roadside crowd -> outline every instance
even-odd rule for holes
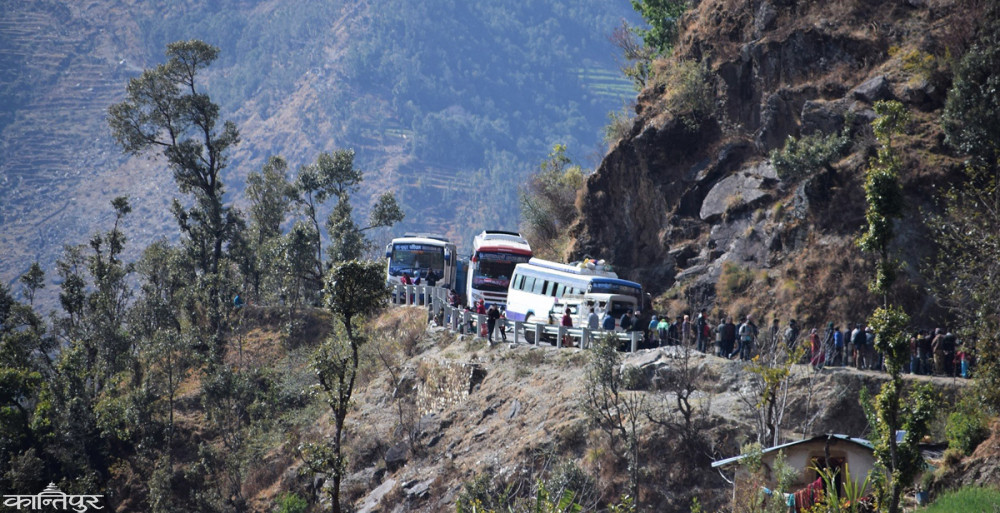
[[[860,370],[885,370],[883,355],[874,347],[875,334],[871,328],[858,323],[844,329],[830,321],[823,331],[814,328],[805,333],[793,318],[783,328],[777,318],[762,332],[749,314],[738,324],[730,317],[723,317],[716,323],[710,322],[704,309],[693,320],[687,315],[676,316],[672,323],[668,316],[652,316],[646,328],[645,341],[647,347],[678,345],[692,345],[696,350],[729,359],[738,358],[745,361],[762,352],[783,350],[792,355],[800,344],[807,344],[804,359],[818,372],[827,366],[836,367],[852,366]],[[952,332],[939,328],[932,330],[921,329],[913,331],[910,337],[910,364],[904,371],[914,374],[959,377],[970,377],[973,357]]]

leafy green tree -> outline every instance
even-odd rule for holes
[[[210,425],[221,441],[221,448],[204,447],[205,454],[214,462],[209,469],[217,480],[223,498],[234,511],[241,513],[249,510],[248,502],[242,491],[246,474],[262,461],[264,449],[257,434],[264,431],[272,419],[275,398],[273,394],[273,381],[267,373],[257,369],[243,371],[231,369],[226,366],[216,366],[202,382],[202,400]]]
[[[280,253],[283,257],[277,261],[283,266],[283,275],[282,294],[290,307],[304,303],[312,303],[318,291],[314,283],[315,275],[315,262],[314,243],[318,236],[310,223],[300,221],[295,223],[289,233],[282,238]]]
[[[988,172],[994,182],[998,177],[994,175],[1000,168],[1000,79],[1000,7],[993,3],[987,10],[981,23],[981,34],[963,57],[955,73],[953,84],[948,93],[942,118],[947,143],[971,158],[971,164],[974,169]]]
[[[190,373],[195,363],[190,351],[190,341],[175,330],[159,330],[146,340],[141,355],[145,372],[146,387],[154,393],[156,400],[165,402],[165,414],[162,445],[161,449],[168,463],[172,461],[176,427],[175,417],[177,397],[181,385]]]
[[[238,235],[239,218],[236,212],[224,204],[224,188],[221,173],[228,163],[228,153],[239,141],[239,134],[235,124],[229,121],[219,124],[219,108],[208,95],[198,90],[198,80],[202,71],[218,58],[219,49],[197,40],[175,42],[167,45],[167,62],[145,72],[128,82],[125,101],[109,107],[108,121],[113,137],[126,153],[137,156],[157,149],[165,157],[180,191],[193,196],[194,205],[188,209],[175,199],[171,210],[186,238],[186,248],[199,273],[204,306],[208,313],[208,330],[212,336],[217,356],[221,354],[223,306],[219,274],[226,244]]]
[[[95,381],[99,390],[117,373],[134,369],[135,361],[131,335],[126,328],[126,316],[132,289],[128,281],[135,266],[121,262],[126,239],[120,228],[123,218],[132,211],[126,197],[118,197],[111,201],[115,212],[114,225],[108,233],[93,236],[90,243],[92,254],[89,259],[89,269],[95,289],[88,297],[88,309],[91,327],[92,350],[96,353],[95,370],[101,369],[103,376]]]
[[[274,264],[280,257],[277,253],[282,226],[297,197],[296,188],[287,180],[287,162],[279,156],[272,156],[264,165],[262,171],[250,173],[247,179],[246,196],[250,203],[248,211],[251,253],[246,272],[252,291],[252,297],[259,300],[262,295],[262,283],[273,289],[279,288],[280,277],[276,272]]]
[[[877,259],[875,279],[869,285],[870,291],[883,297],[883,302],[887,307],[889,288],[895,280],[899,264],[897,259],[890,255],[890,244],[894,236],[893,225],[894,220],[902,216],[905,205],[901,187],[898,180],[899,173],[902,168],[902,158],[893,146],[894,136],[903,132],[909,120],[909,114],[901,103],[894,101],[880,101],[875,103],[875,111],[878,116],[872,124],[875,135],[880,145],[869,166],[864,185],[866,200],[869,206],[866,212],[867,225],[858,240],[858,245],[863,251],[876,254]]]
[[[314,264],[315,270],[313,277],[317,279],[322,276],[324,265],[318,214],[319,205],[330,198],[336,198],[337,202],[326,221],[326,226],[331,245],[327,252],[329,263],[340,262],[361,258],[371,245],[363,233],[369,230],[391,226],[404,218],[403,212],[392,192],[385,192],[377,200],[371,212],[368,225],[361,227],[355,222],[350,197],[358,188],[363,179],[363,172],[354,167],[354,150],[337,150],[334,154],[320,153],[315,164],[301,168],[296,183],[307,219],[312,224],[316,259]]]
[[[311,279],[318,285],[322,280],[324,272],[323,266],[322,233],[319,221],[319,208],[329,198],[336,197],[339,203],[344,196],[349,197],[363,179],[361,171],[353,168],[354,152],[350,150],[338,150],[332,154],[324,152],[318,155],[315,163],[300,168],[295,184],[299,194],[299,200],[308,222],[312,225],[312,243],[315,255]]]
[[[936,262],[928,270],[937,298],[956,318],[956,333],[975,354],[977,361],[975,388],[980,401],[993,415],[1000,411],[1000,348],[996,335],[1000,330],[1000,201],[1000,100],[997,93],[1000,82],[1000,5],[990,4],[980,22],[980,34],[960,62],[947,98],[942,120],[947,143],[970,158],[962,181],[945,194],[942,212],[927,216],[938,251]]]
[[[18,279],[22,283],[24,296],[28,299],[29,306],[33,306],[34,297],[37,291],[44,288],[45,284],[44,280],[45,274],[38,262],[33,262],[26,273]]]
[[[363,257],[365,253],[371,249],[371,243],[365,235],[365,231],[391,226],[404,219],[404,214],[392,192],[386,192],[379,197],[370,214],[368,226],[358,227],[353,218],[351,205],[346,197],[341,197],[327,221],[327,231],[331,239],[331,246],[329,252],[331,261],[338,262],[359,259]]]
[[[139,282],[139,294],[132,306],[130,325],[138,338],[149,340],[160,330],[166,330],[180,334],[185,320],[184,314],[188,296],[187,285],[194,281],[194,272],[186,263],[184,255],[176,248],[171,247],[166,241],[160,240],[147,246],[136,266]]]
[[[632,6],[643,18],[649,25],[650,29],[639,29],[638,32],[647,47],[654,48],[659,55],[668,55],[672,50],[679,34],[679,24],[680,18],[688,8],[688,0],[631,0]]]
[[[121,228],[122,220],[131,210],[126,198],[118,197],[111,202],[115,213],[113,225],[108,232],[94,234],[88,246],[69,247],[57,263],[57,271],[62,279],[60,299],[66,315],[54,318],[55,333],[62,339],[61,347],[34,400],[30,427],[48,476],[64,483],[63,489],[90,493],[102,489],[109,478],[113,461],[132,452],[131,441],[135,431],[130,428],[144,418],[144,399],[131,390],[140,380],[141,373],[136,358],[135,339],[128,328],[128,304],[131,294],[130,276],[133,266],[122,261],[126,238]]]
[[[340,488],[346,467],[343,452],[343,439],[344,424],[351,407],[351,400],[360,363],[360,348],[367,342],[367,337],[360,330],[364,320],[379,311],[388,302],[389,292],[385,285],[384,267],[376,261],[366,262],[354,260],[333,265],[326,278],[325,305],[335,316],[344,330],[323,342],[314,355],[312,365],[319,379],[319,386],[333,414],[334,432],[332,439],[320,444],[310,444],[304,447],[307,463],[314,472],[327,472],[333,477],[330,489],[331,504],[335,513],[341,513]]]
[[[6,283],[0,283],[0,463],[6,470],[0,473],[0,488],[18,493],[35,493],[47,475],[44,471],[44,464],[36,449],[39,441],[33,425],[35,419],[34,404],[37,400],[44,381],[51,373],[51,365],[46,356],[53,349],[51,339],[45,336],[45,325],[30,307],[15,301]]]
[[[893,145],[894,137],[904,131],[909,119],[908,113],[900,102],[879,101],[875,103],[876,119],[871,125],[880,146],[867,171],[864,185],[868,207],[866,214],[867,227],[858,240],[858,245],[863,251],[877,254],[876,275],[869,285],[870,291],[881,296],[883,305],[874,312],[868,322],[875,332],[875,347],[882,355],[891,380],[883,385],[873,405],[863,393],[862,398],[874,436],[875,453],[879,465],[884,471],[884,479],[878,481],[890,513],[898,513],[901,494],[921,469],[922,461],[917,444],[927,431],[935,405],[935,397],[931,387],[917,387],[908,398],[904,394],[902,370],[909,358],[909,340],[905,332],[910,319],[901,308],[890,304],[889,295],[899,264],[890,252],[890,244],[894,236],[892,223],[903,214],[905,204],[898,178],[903,160]],[[897,430],[907,430],[903,440],[898,442],[896,435]]]

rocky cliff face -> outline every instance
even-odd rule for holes
[[[710,69],[718,104],[714,114],[685,124],[682,113],[670,112],[664,99],[673,85],[653,82],[639,96],[632,131],[613,147],[587,181],[578,204],[583,215],[572,231],[576,241],[569,256],[601,255],[656,295],[665,292],[655,309],[720,306],[733,315],[755,312],[789,314],[817,323],[832,319],[862,319],[872,307],[864,286],[870,272],[867,260],[852,243],[864,223],[863,174],[875,145],[870,128],[874,101],[896,98],[908,107],[914,120],[900,146],[907,159],[902,178],[910,208],[898,227],[897,245],[911,275],[911,285],[900,286],[899,295],[918,313],[927,314],[934,309],[915,283],[919,266],[931,253],[920,209],[932,206],[934,186],[947,182],[959,164],[943,145],[938,121],[950,80],[948,65],[962,53],[976,25],[977,2],[939,0],[806,2],[793,0],[699,1],[685,17],[679,45],[665,67],[693,59]],[[782,148],[789,137],[839,133],[848,122],[852,149],[822,170],[794,179],[781,179],[768,159],[769,151]],[[731,280],[732,273],[743,273],[745,280]]]

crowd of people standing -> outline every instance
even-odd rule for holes
[[[717,322],[710,321],[703,308],[693,321],[689,315],[679,315],[671,322],[670,317],[653,315],[649,321],[645,336],[646,347],[667,346],[692,346],[698,351],[729,359],[749,360],[763,351],[781,351],[794,356],[802,343],[806,345],[802,362],[808,362],[817,372],[827,367],[853,367],[859,370],[885,370],[884,358],[874,346],[875,334],[871,327],[858,323],[844,329],[830,321],[823,330],[812,328],[806,334],[794,318],[783,327],[776,317],[764,332],[755,323],[752,315],[747,315],[737,322],[731,317],[720,315]],[[924,329],[914,330],[910,338],[910,361],[904,372],[923,375],[970,377],[972,356],[951,331],[938,328],[932,331]]]

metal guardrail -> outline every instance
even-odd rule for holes
[[[442,287],[423,285],[411,285],[393,284],[391,298],[394,306],[419,306],[428,308],[431,316],[442,320],[442,324],[448,327],[450,331],[463,334],[470,334],[487,339],[487,315],[478,314],[466,309],[448,305],[449,290]],[[570,342],[582,348],[589,348],[592,342],[611,333],[621,342],[626,343],[631,352],[635,352],[643,336],[641,331],[620,332],[622,331],[591,330],[585,327],[573,328],[533,322],[513,321],[503,318],[497,320],[496,329],[506,329],[513,326],[512,338],[514,344],[525,343],[537,345],[538,341],[547,338],[555,338],[555,347],[560,348]]]

